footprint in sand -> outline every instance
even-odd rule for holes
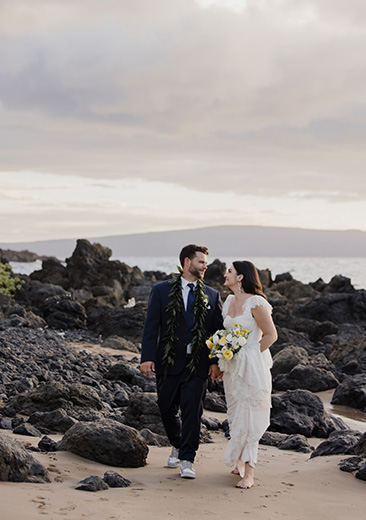
[[[42,496],[38,496],[30,501],[38,505],[38,507],[40,514],[49,514],[45,510],[48,504],[46,502],[46,498]]]
[[[61,472],[54,464],[50,464],[47,468],[48,471],[53,472],[60,474]]]
[[[57,457],[54,455],[48,454],[49,459],[55,461],[57,461]]]
[[[56,514],[60,516],[68,516],[68,513],[75,510],[77,506],[76,504],[71,504],[70,506],[61,508],[60,509],[59,511],[54,514]]]

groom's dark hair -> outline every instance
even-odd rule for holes
[[[193,259],[197,252],[201,252],[206,255],[208,255],[209,251],[207,247],[194,244],[190,244],[185,246],[184,246],[181,251],[179,256],[180,262],[182,267],[184,267],[184,259],[188,257],[191,261]]]

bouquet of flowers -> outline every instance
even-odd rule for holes
[[[215,332],[216,333],[205,342],[210,351],[209,358],[213,358],[215,357],[229,361],[234,357],[246,343],[251,331],[246,330],[240,325],[236,323],[233,329],[228,330],[222,329]]]

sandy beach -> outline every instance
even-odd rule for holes
[[[47,467],[51,480],[49,484],[12,483],[0,482],[1,520],[17,520],[25,517],[29,520],[35,520],[43,517],[52,520],[63,518],[71,520],[89,519],[118,520],[166,519],[241,518],[245,515],[253,519],[284,518],[295,520],[318,518],[325,520],[363,517],[365,505],[365,482],[355,479],[353,475],[340,471],[337,465],[344,455],[316,458],[309,460],[309,454],[282,451],[274,447],[260,446],[259,458],[254,487],[248,491],[234,488],[237,479],[224,464],[223,457],[227,441],[222,432],[212,432],[214,443],[201,445],[196,460],[197,480],[184,480],[180,478],[178,470],[164,467],[170,450],[165,448],[150,447],[147,464],[143,469],[115,468],[92,462],[67,452],[45,453],[36,453],[35,457]],[[107,469],[117,471],[132,482],[131,487],[110,489],[94,493],[75,490],[77,482],[91,475],[102,476]],[[0,435],[11,435],[22,442],[37,445],[39,439],[15,435],[2,430]],[[366,430],[366,423],[358,423],[359,429]],[[321,439],[311,439],[312,444],[317,445]],[[51,436],[57,441],[61,436]]]
[[[254,520],[275,519],[307,520],[312,517],[324,520],[342,520],[346,517],[360,517],[364,516],[366,483],[357,479],[353,475],[339,470],[338,463],[346,455],[340,455],[310,459],[308,454],[280,450],[275,447],[260,445],[258,466],[256,471],[255,486],[249,490],[241,490],[234,487],[239,478],[231,474],[230,469],[224,465],[224,453],[227,441],[222,430],[211,433],[213,443],[200,445],[195,464],[197,475],[195,480],[180,479],[179,469],[170,469],[165,466],[171,448],[150,447],[146,467],[133,469],[113,467],[90,461],[68,452],[33,453],[34,457],[48,469],[51,482],[46,484],[0,482],[0,520],[34,520],[42,518],[53,520],[64,518],[69,520],[94,519],[103,520],[186,519],[219,518],[238,519],[246,515]],[[103,476],[107,470],[116,471],[132,482],[129,488],[112,488],[94,493],[74,489],[79,481],[91,475]],[[332,407],[330,403],[333,390],[319,393],[327,412],[340,415],[350,428],[366,432],[366,415],[349,407]],[[131,359],[137,355],[130,352],[102,348],[98,345],[77,344],[68,344],[78,351],[86,348],[96,354],[117,356],[122,352],[126,359]],[[25,445],[37,446],[40,438],[17,435],[7,430],[0,430],[0,435],[9,435]],[[224,421],[227,414],[205,411],[204,415]],[[323,439],[313,438],[308,441],[314,446],[318,446]],[[63,435],[50,435],[57,442]]]

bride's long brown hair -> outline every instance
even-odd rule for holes
[[[242,274],[243,278],[241,282],[243,290],[247,293],[252,294],[259,295],[267,299],[264,293],[257,269],[252,262],[244,260],[245,261],[234,261],[233,266],[238,274]]]

